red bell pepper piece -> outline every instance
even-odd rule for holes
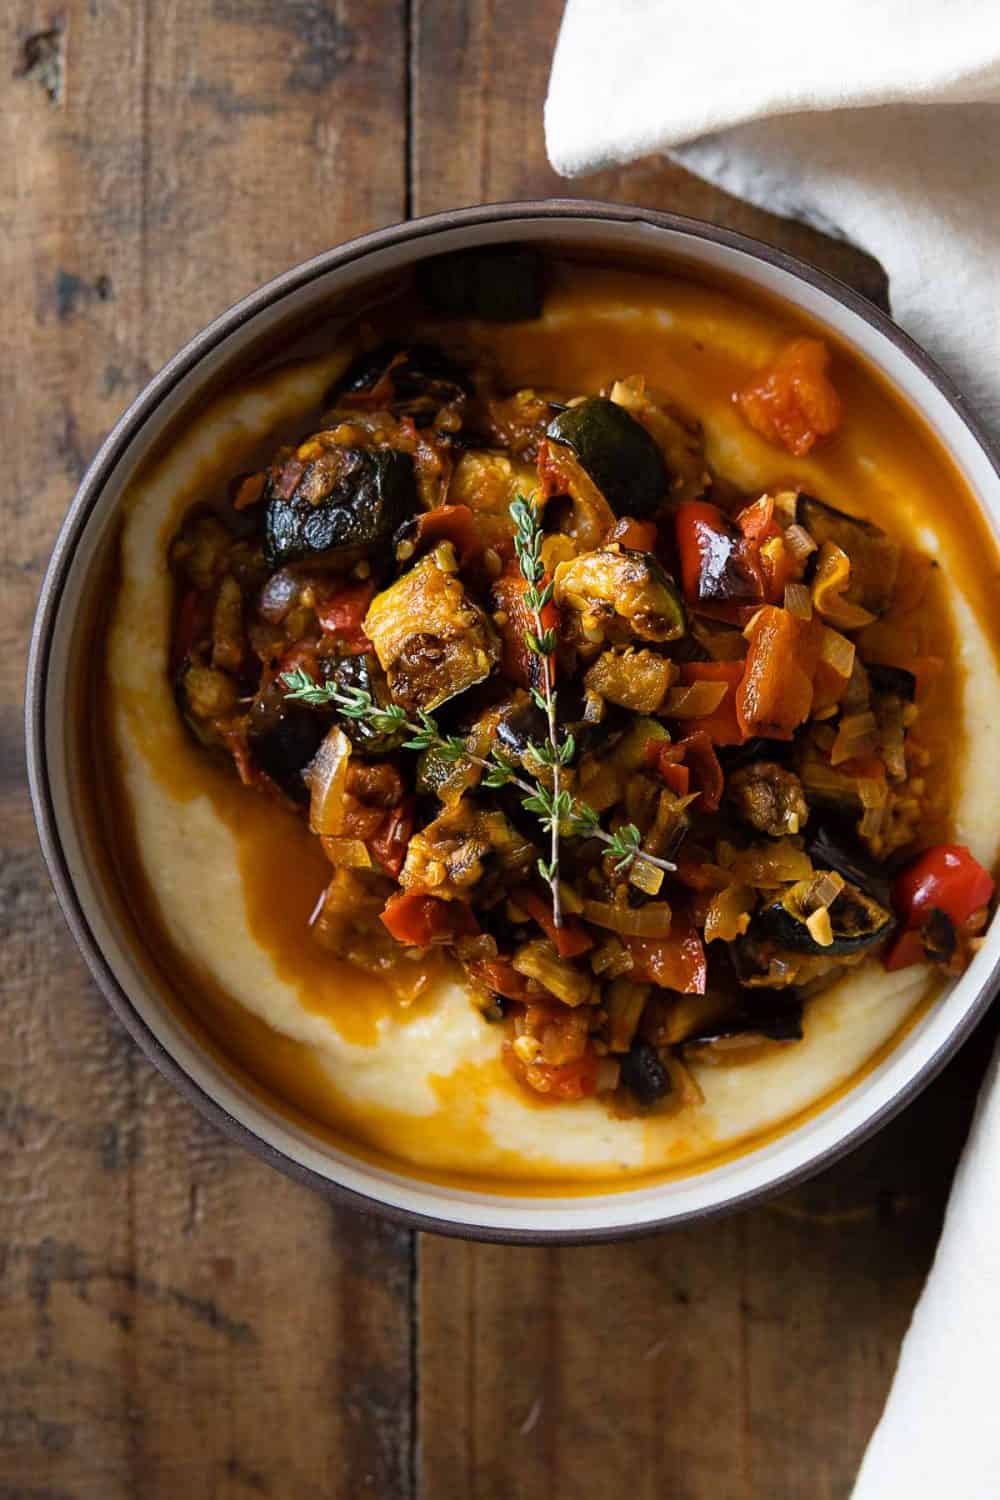
[[[628,977],[639,982],[647,982],[683,993],[705,994],[707,980],[707,965],[702,941],[696,930],[689,921],[675,914],[670,935],[664,939],[649,939],[626,937],[624,941],[633,959],[633,967]]]
[[[419,892],[400,892],[389,900],[380,917],[393,938],[403,944],[424,947],[452,942],[456,936],[478,932],[478,925],[470,908],[463,902],[453,902]]]
[[[616,542],[625,549],[648,553],[655,553],[657,541],[657,528],[655,522],[637,520],[631,517],[623,517],[616,522],[609,532],[605,540],[605,545]]]
[[[676,743],[652,742],[646,746],[646,760],[669,788],[679,796],[688,796],[693,776],[696,791],[702,797],[701,806],[706,811],[718,811],[724,786],[724,775],[708,734],[699,729]]]
[[[760,601],[762,594],[760,579],[746,561],[743,535],[739,529],[718,507],[703,501],[687,501],[678,506],[675,521],[677,548],[679,553],[684,596],[692,604],[706,603],[715,605],[748,604]]]
[[[518,887],[510,894],[513,902],[535,920],[555,946],[560,957],[569,958],[580,955],[594,946],[593,940],[582,923],[572,916],[564,917],[562,926],[557,928],[554,922],[551,904],[527,887]]]
[[[374,585],[366,581],[351,586],[320,602],[316,608],[317,617],[324,631],[335,636],[350,654],[356,655],[372,649],[371,644],[363,629],[363,623],[375,592]]]
[[[483,544],[473,511],[469,506],[458,504],[439,507],[423,513],[416,520],[414,540],[419,551],[427,544],[434,544],[445,540],[453,542],[460,566],[465,566],[482,552]]]
[[[892,885],[892,901],[903,931],[885,954],[884,966],[891,972],[922,961],[926,957],[920,931],[935,909],[941,911],[958,927],[963,926],[973,915],[989,905],[995,891],[995,880],[964,846],[942,844],[926,849],[897,875]]]
[[[929,848],[915,858],[893,881],[893,906],[906,929],[920,927],[934,909],[942,910],[956,925],[962,925],[977,911],[988,905],[995,892],[995,882],[989,873],[964,846],[942,844]]]
[[[683,762],[683,752],[678,745],[659,741],[650,741],[645,748],[645,759],[649,766],[675,795],[683,797],[688,794],[690,783],[690,770]]]

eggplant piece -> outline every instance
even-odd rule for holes
[[[649,517],[658,510],[670,487],[670,477],[659,449],[648,431],[620,405],[606,398],[591,397],[556,414],[546,432],[549,440],[569,448],[577,462],[604,497],[616,516]]]
[[[828,820],[811,829],[806,840],[806,850],[816,870],[833,870],[886,909],[891,908],[890,882],[882,867],[874,862],[849,828]]]
[[[468,790],[478,782],[481,771],[466,760],[454,761],[438,747],[429,747],[420,753],[415,766],[415,787],[418,795],[429,797],[433,796],[446,805],[454,804]],[[439,817],[440,809],[436,806],[430,818]]]
[[[499,641],[485,613],[468,598],[456,567],[454,551],[450,543],[442,543],[373,600],[363,625],[389,683],[392,698],[406,707],[430,711],[487,678],[500,657]]]
[[[828,909],[834,938],[830,944],[821,945],[813,937],[801,916],[789,908],[789,893],[758,912],[752,919],[750,933],[753,938],[769,938],[779,947],[793,952],[832,957],[872,949],[884,942],[896,925],[892,912],[852,883],[847,883]]]
[[[325,450],[317,460],[306,465],[288,499],[276,493],[271,479],[265,515],[264,554],[271,566],[326,554],[388,545],[398,526],[418,509],[418,496],[411,456],[391,449],[343,449],[334,447]]]
[[[256,763],[293,801],[304,805],[309,802],[310,791],[301,773],[312,761],[325,735],[326,728],[321,718],[305,709],[290,705],[277,724],[262,734],[251,739],[249,747]]]
[[[828,541],[840,547],[851,563],[850,583],[844,598],[876,615],[882,615],[891,603],[898,569],[899,547],[877,525],[832,507],[805,493],[799,493],[795,518],[810,534],[820,547]]]
[[[390,700],[384,676],[373,653],[366,652],[353,656],[338,658],[323,658],[320,662],[320,681],[325,684],[332,684],[342,691],[356,688],[368,693],[379,707],[386,707]],[[370,721],[338,714],[338,721],[351,743],[353,751],[380,758],[398,750],[412,732],[403,728],[388,733],[374,728]]]
[[[376,407],[389,410],[397,417],[410,416],[418,428],[428,426],[443,406],[463,400],[469,393],[469,381],[464,371],[440,349],[428,344],[407,345],[389,342],[355,360],[327,395],[327,404],[336,408]]]
[[[739,1009],[718,1022],[686,1037],[683,1045],[702,1047],[739,1040],[748,1045],[758,1042],[773,1041],[782,1042],[802,1040],[803,1003],[795,987],[781,989],[761,987],[742,992]]]
[[[554,597],[558,605],[579,615],[581,631],[590,638],[596,631],[615,644],[627,644],[634,638],[661,643],[673,642],[686,634],[687,624],[684,606],[677,586],[653,555],[613,546],[584,553],[557,565],[554,576]]]
[[[497,322],[516,322],[534,320],[541,316],[544,297],[544,278],[542,256],[533,249],[512,247],[486,250],[474,250],[442,255],[419,262],[416,271],[417,288],[424,300],[434,312],[443,316]]]
[[[885,664],[873,664],[865,663],[865,669],[868,674],[872,688],[877,694],[885,696],[895,696],[905,701],[913,702],[916,694],[916,677],[905,669]]]
[[[548,726],[546,717],[533,701],[528,700],[522,703],[515,703],[501,709],[497,718],[495,734],[497,741],[510,758],[522,763],[532,743],[539,746],[547,742]]]
[[[621,1059],[620,1081],[633,1095],[641,1107],[648,1108],[672,1092],[672,1082],[669,1073],[656,1048],[648,1042],[640,1040],[633,1042],[630,1049]]]
[[[787,764],[795,747],[792,741],[780,741],[762,737],[754,737],[739,745],[719,747],[716,753],[726,775],[739,768],[754,764],[759,761],[767,761],[781,765]]]

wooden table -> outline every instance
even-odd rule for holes
[[[130,398],[167,356],[218,311],[278,271],[360,230],[468,202],[576,192],[696,213],[777,242],[880,296],[881,272],[852,249],[750,209],[657,159],[567,186],[544,161],[540,109],[562,0],[72,0],[51,12],[37,0],[11,0],[3,12],[5,99],[0,121],[0,255],[5,293],[0,380],[6,465],[0,616],[0,805],[3,822],[0,1101],[0,1500],[226,1500],[377,1496],[385,1500],[627,1495],[638,1500],[818,1500],[845,1495],[888,1386],[900,1337],[930,1260],[948,1185],[989,1041],[982,1032],[919,1103],[867,1147],[811,1184],[755,1212],[620,1248],[500,1249],[424,1237],[330,1206],[222,1139],[153,1072],[113,1019],[78,960],[39,862],[24,783],[20,707],[24,650],[38,586],[58,522],[92,452]]]

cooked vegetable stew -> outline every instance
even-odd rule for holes
[[[505,389],[487,361],[421,341],[373,346],[341,378],[318,428],[259,472],[235,476],[226,496],[190,510],[169,551],[177,588],[172,663],[179,712],[207,755],[230,758],[246,787],[300,809],[331,865],[329,886],[309,920],[312,939],[403,991],[412,956],[441,952],[461,966],[485,1025],[497,1025],[506,1062],[521,1086],[555,1102],[602,1094],[618,1113],[696,1103],[699,1090],[686,1062],[727,1063],[796,1044],[809,997],[849,967],[875,955],[891,970],[927,960],[953,975],[966,965],[988,920],[994,881],[961,846],[922,846],[935,759],[920,733],[927,660],[880,660],[880,630],[910,569],[907,549],[873,523],[793,487],[746,495],[709,468],[700,426],[630,370],[602,391]],[[767,442],[796,456],[835,439],[843,413],[828,352],[818,340],[797,339],[733,397],[744,421]],[[491,319],[536,317],[541,298],[536,261],[514,258],[504,295],[495,295],[496,269],[468,264],[424,289],[447,313]]]

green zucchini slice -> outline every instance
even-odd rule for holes
[[[547,439],[567,447],[618,517],[646,518],[655,513],[667,495],[670,481],[667,469],[659,449],[647,430],[620,405],[604,397],[591,397],[556,414],[547,429]]]

